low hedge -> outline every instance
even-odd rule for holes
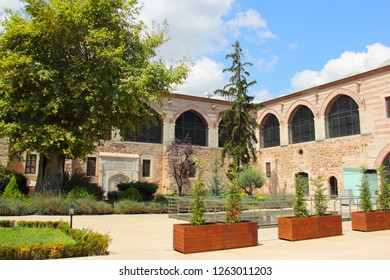
[[[166,203],[150,202],[137,202],[130,200],[120,200],[122,201],[115,202],[114,205],[114,212],[118,214],[154,214],[167,213],[168,211],[168,207]]]
[[[143,214],[168,213],[167,202],[139,202],[126,200],[115,202],[113,204],[102,201],[97,201],[91,198],[75,199],[62,196],[32,196],[34,197],[23,199],[5,199],[0,196],[0,216],[12,216],[35,215],[69,215],[69,207],[73,204],[75,211],[75,215],[95,215],[118,214]]]
[[[111,241],[111,237],[94,232],[88,229],[71,229],[68,223],[62,222],[21,221],[18,222],[14,221],[2,220],[0,223],[0,227],[36,227],[40,228],[44,227],[55,228],[60,230],[76,241],[75,244],[58,244],[44,245],[36,244],[29,246],[8,246],[0,245],[0,260],[33,260],[52,259],[65,258],[80,257],[100,255],[104,255],[108,254],[108,248]]]

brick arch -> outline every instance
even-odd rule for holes
[[[261,125],[262,123],[268,116],[270,114],[274,115],[277,119],[280,125],[282,125],[282,121],[280,116],[278,112],[275,110],[271,108],[270,108],[261,112],[257,119],[257,123]]]
[[[284,122],[285,124],[289,124],[291,120],[293,115],[297,109],[301,106],[305,106],[309,108],[312,112],[315,117],[318,116],[318,112],[314,106],[309,101],[300,99],[294,102],[288,109],[284,118]]]
[[[377,157],[377,158],[374,164],[374,168],[379,168],[383,163],[386,158],[390,153],[390,143],[389,143],[382,149]]]
[[[341,88],[337,89],[336,89],[329,94],[324,101],[320,110],[319,115],[322,116],[326,116],[328,113],[331,107],[334,102],[339,96],[344,95],[348,96],[353,99],[360,109],[363,103],[361,99],[357,94],[352,91],[346,89]]]
[[[185,112],[189,111],[193,111],[197,113],[206,123],[208,128],[212,128],[214,124],[213,120],[211,120],[207,114],[203,109],[198,106],[191,104],[189,104],[183,107],[179,110],[175,112],[172,118],[172,123],[176,123],[177,120],[180,116],[182,114]]]

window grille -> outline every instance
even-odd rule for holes
[[[142,162],[142,177],[150,177],[151,175],[151,160],[145,159]]]
[[[301,106],[295,113],[292,119],[291,123],[289,127],[290,133],[290,143],[298,143],[310,141],[314,141],[315,139],[314,116],[310,109],[305,106]]]
[[[35,174],[36,172],[36,167],[37,155],[35,154],[27,154],[26,157],[25,174]]]
[[[87,175],[90,176],[96,176],[96,157],[88,157],[87,160]]]
[[[330,108],[329,113],[327,117],[328,127],[328,138],[333,138],[346,136],[360,134],[360,130],[359,109],[357,105],[353,99],[348,96],[343,95],[336,100]]]
[[[265,148],[269,147],[280,146],[280,125],[275,115],[270,114],[266,119],[262,126],[261,131],[260,129],[261,148]]]
[[[177,139],[184,140],[188,135],[188,138],[191,142],[191,144],[201,146],[207,146],[207,137],[208,131],[207,127],[205,123],[195,112],[191,111],[185,112],[177,119],[175,129],[175,136]]]
[[[146,143],[162,143],[162,123],[160,120],[157,124],[149,125],[141,125],[141,127],[138,133],[130,133],[127,129],[124,138],[125,141],[139,142]]]

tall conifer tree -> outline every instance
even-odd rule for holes
[[[219,118],[223,121],[221,127],[220,136],[223,140],[224,144],[222,154],[223,161],[228,156],[231,160],[229,168],[228,178],[233,179],[229,175],[234,168],[238,173],[244,165],[249,164],[251,160],[256,161],[255,144],[258,142],[254,131],[259,127],[253,114],[255,110],[262,105],[253,103],[254,97],[247,94],[250,87],[257,83],[255,80],[248,82],[246,78],[250,73],[244,69],[247,66],[252,66],[251,62],[242,62],[242,50],[238,41],[233,45],[234,53],[227,55],[225,59],[232,59],[232,63],[231,67],[224,69],[223,72],[231,72],[230,82],[221,89],[216,90],[215,93],[227,98],[233,102],[232,107],[220,112]]]

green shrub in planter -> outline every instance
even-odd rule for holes
[[[377,171],[379,173],[381,181],[380,183],[378,201],[379,209],[383,211],[387,211],[390,210],[390,183],[389,183],[387,178],[386,173],[387,170],[385,166],[381,166]]]
[[[312,179],[311,181],[315,188],[314,199],[315,215],[318,216],[323,216],[326,214],[328,207],[328,200],[326,195],[325,194],[325,189],[323,186],[324,179],[321,175],[315,179]]]
[[[293,205],[293,212],[295,217],[304,218],[309,216],[308,210],[307,209],[307,205],[305,197],[306,183],[306,181],[299,175],[295,177],[295,195],[294,199],[295,201]]]
[[[371,192],[370,190],[368,177],[367,170],[365,167],[361,167],[361,171],[362,175],[360,189],[359,202],[359,206],[362,212],[371,212],[373,211],[373,207],[371,199]]]

